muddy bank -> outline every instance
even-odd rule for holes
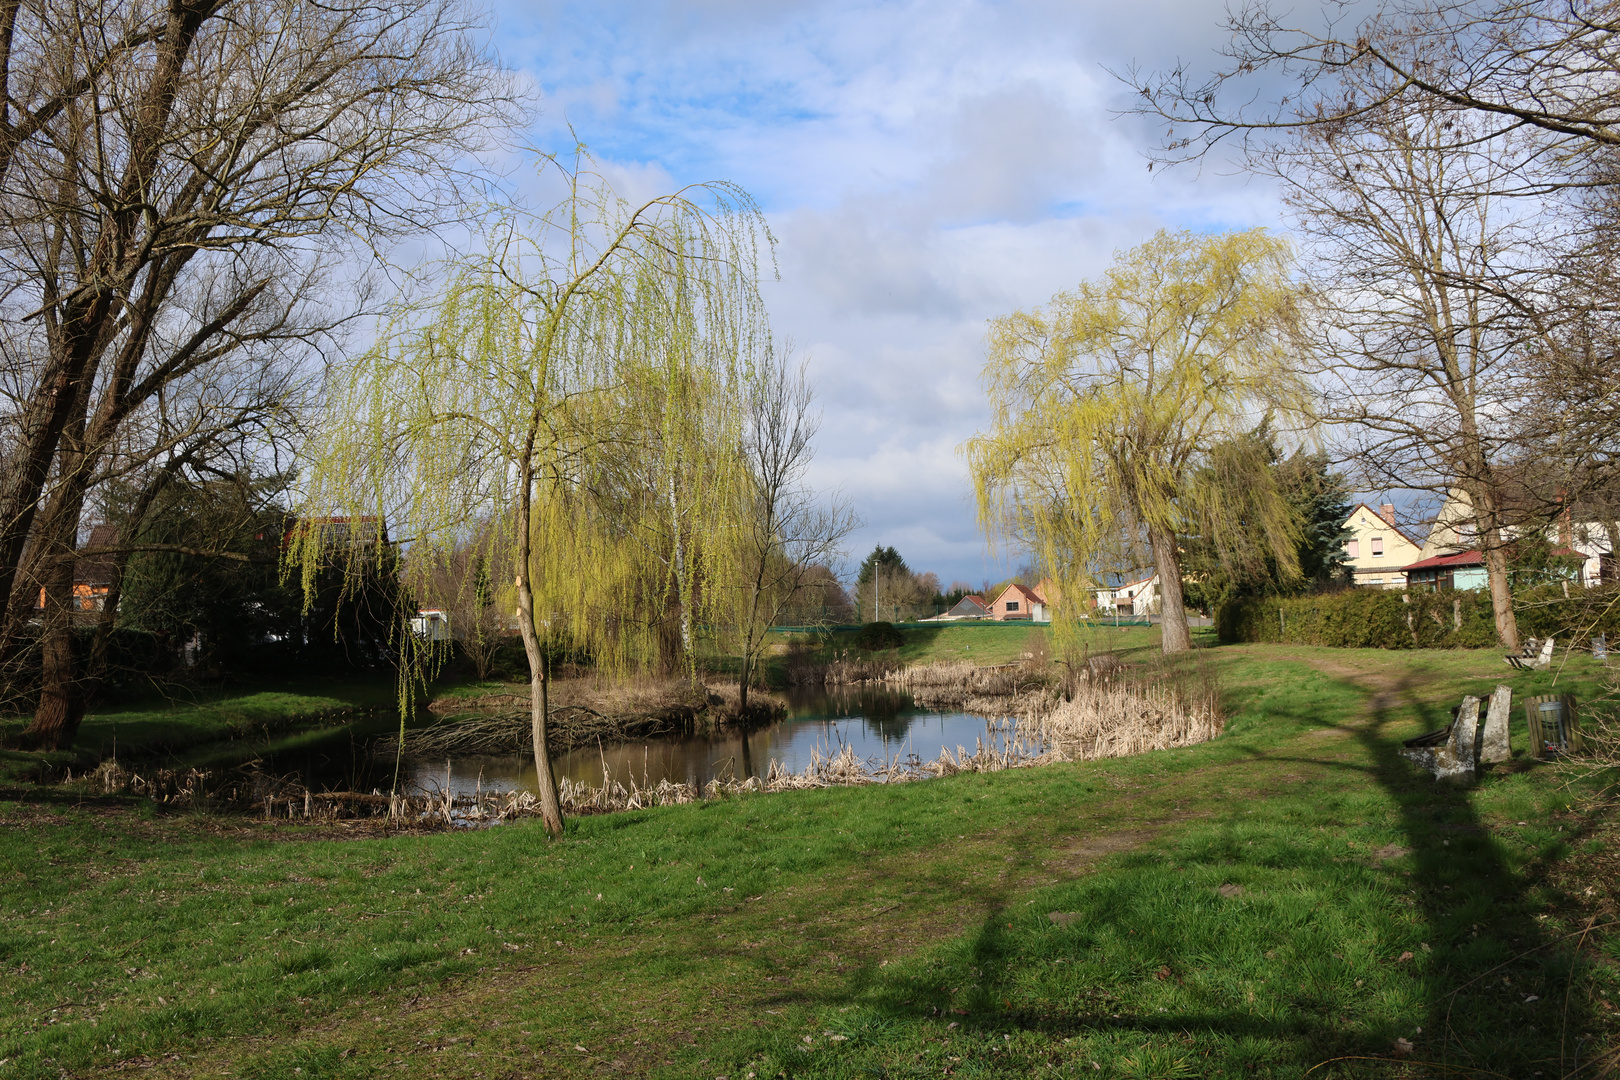
[[[740,709],[740,695],[736,684],[701,685],[679,680],[611,684],[582,679],[554,681],[549,694],[548,742],[555,754],[581,747],[678,735],[707,727],[749,727],[775,721],[786,714],[786,702],[766,692],[751,689],[746,715]],[[406,731],[402,747],[397,736],[380,739],[373,750],[384,757],[402,753],[412,758],[468,754],[530,753],[534,747],[528,693],[497,693],[474,698],[454,697],[436,699],[428,710],[442,717],[437,723]]]

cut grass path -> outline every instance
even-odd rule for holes
[[[1613,928],[1562,939],[1613,906],[1612,877],[1573,897],[1561,873],[1602,856],[1606,827],[1552,769],[1504,770],[1470,792],[1436,788],[1393,754],[1399,739],[1438,726],[1459,695],[1510,680],[1520,694],[1546,691],[1550,673],[1512,678],[1491,653],[1387,653],[1249,646],[1208,650],[1232,705],[1228,735],[1205,746],[1132,758],[900,785],[761,796],[581,820],[555,845],[531,822],[466,833],[335,839],[327,832],[210,819],[9,804],[0,813],[0,1076],[82,1075],[140,1065],[148,1076],[338,1077],[777,1076],[1297,1076],[1333,1057],[1316,1075],[1440,1075],[1433,1061],[1479,1076],[1564,1076],[1614,1047]],[[1590,697],[1598,672],[1579,660],[1558,684]],[[1405,1063],[1388,1059],[1398,1037],[1414,1045]]]

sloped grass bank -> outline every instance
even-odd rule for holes
[[[1442,1076],[1441,1065],[1480,1076],[1587,1075],[1615,1046],[1614,874],[1586,873],[1615,843],[1604,804],[1551,769],[1501,769],[1475,790],[1439,789],[1393,755],[1399,738],[1431,728],[1461,694],[1494,684],[1495,670],[1454,654],[1363,654],[1261,647],[1211,650],[1234,709],[1227,736],[1203,746],[1120,759],[900,785],[749,797],[574,821],[560,845],[528,823],[479,832],[341,840],[289,826],[7,804],[0,815],[0,1075],[56,1077],[138,1066],[150,1076],[885,1076],[1297,1076],[1333,1058],[1313,1075]],[[1567,670],[1560,685],[1590,698],[1598,672]],[[1540,692],[1552,675],[1515,677],[1519,693]]]
[[[279,681],[272,685],[198,691],[190,698],[146,701],[98,710],[86,716],[73,749],[56,752],[19,749],[13,744],[31,721],[25,717],[0,719],[0,783],[34,783],[70,768],[77,772],[114,757],[160,759],[175,765],[209,765],[217,760],[235,761],[300,745],[312,738],[313,729],[326,728],[358,718],[385,717],[397,709],[393,677],[383,674],[345,678],[313,678]]]

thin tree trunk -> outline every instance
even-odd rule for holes
[[[1159,579],[1159,588],[1161,599],[1161,628],[1162,650],[1166,655],[1191,650],[1190,631],[1186,616],[1175,536],[1164,529],[1150,528],[1149,538]]]
[[[686,654],[687,666],[695,681],[695,667],[692,663],[693,651],[693,636],[688,578],[686,574],[684,544],[682,535],[681,520],[674,477],[672,473],[667,480],[667,492],[671,518],[674,566],[677,582],[677,594],[680,606],[680,631],[682,647]]]
[[[563,821],[554,773],[550,761],[547,728],[549,716],[548,677],[535,623],[533,596],[527,576],[520,573],[517,580],[520,615],[519,624],[531,675],[531,724],[538,793],[540,799],[542,818],[549,833],[555,838],[563,833]],[[528,547],[527,540],[520,540],[520,548],[526,557]]]
[[[548,676],[539,639],[534,599],[529,575],[532,563],[531,530],[533,526],[531,508],[533,478],[526,463],[531,459],[536,424],[531,426],[525,452],[517,510],[516,586],[518,595],[520,630],[531,675],[531,727],[542,818],[553,839],[563,834],[563,819],[554,773],[551,766],[547,730],[549,717]]]
[[[1493,614],[1500,641],[1506,648],[1517,649],[1520,644],[1515,615],[1513,610],[1506,553],[1499,543],[1489,543],[1484,554],[1492,602]]]

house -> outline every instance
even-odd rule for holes
[[[943,620],[973,619],[989,617],[990,613],[989,606],[983,598],[977,595],[969,595],[963,597],[939,618]]]
[[[1354,584],[1359,587],[1390,589],[1404,589],[1408,580],[1403,569],[1425,556],[1424,549],[1396,525],[1393,505],[1385,503],[1376,511],[1365,504],[1357,504],[1343,524],[1352,534],[1344,542],[1346,561],[1351,570]]]
[[[1044,599],[1034,590],[1017,582],[1006,586],[991,605],[990,617],[997,621],[1023,620],[1036,621],[1051,621]]]
[[[1536,496],[1525,483],[1513,477],[1503,498],[1503,539],[1510,540],[1540,532],[1556,547],[1555,554],[1579,557],[1583,561],[1577,577],[1582,585],[1592,587],[1616,579],[1617,569],[1609,527],[1579,506],[1565,506],[1549,524],[1546,507],[1564,503],[1561,495],[1548,499]],[[1424,559],[1478,550],[1479,543],[1471,499],[1461,487],[1450,488],[1420,555]],[[1477,587],[1458,584],[1455,589]]]
[[[452,638],[448,613],[440,609],[419,609],[415,615],[409,620],[412,633],[430,642],[441,642],[448,641]]]
[[[1098,615],[1116,615],[1124,617],[1132,617],[1157,614],[1159,601],[1159,579],[1157,573],[1113,587],[1096,590]]]
[[[81,549],[93,552],[75,560],[71,610],[82,612],[102,611],[110,591],[110,586],[116,567],[116,556],[105,549],[117,546],[119,542],[119,531],[116,525],[101,524],[93,526],[86,542]],[[45,603],[45,590],[41,587],[34,610],[43,610]]]
[[[1483,553],[1476,550],[1449,554],[1436,555],[1404,567],[1404,578],[1409,589],[1431,591],[1467,590],[1487,587],[1488,582]]]

